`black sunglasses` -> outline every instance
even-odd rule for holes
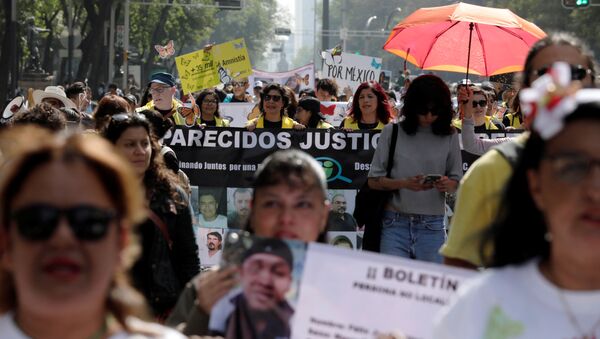
[[[277,95],[270,95],[266,94],[268,95],[264,95],[264,101],[268,101],[279,102],[282,98],[281,96]]]
[[[592,70],[581,65],[570,65],[571,73],[571,80],[583,80],[588,74],[592,75]],[[537,70],[534,70],[533,73],[539,77],[547,73],[550,68],[550,67],[546,66],[548,67],[543,67]]]
[[[479,105],[480,107],[484,107],[489,103],[485,100],[482,100],[478,101],[473,101],[472,104],[473,108],[475,108]]]
[[[116,219],[117,214],[113,211],[89,205],[80,205],[64,209],[58,208],[54,206],[40,203],[26,206],[19,209],[11,214],[11,219],[16,223],[19,234],[24,238],[31,241],[42,241],[50,238],[58,225],[60,218],[64,215],[67,219],[71,230],[77,239],[84,241],[96,241],[101,239],[105,236],[112,221]]]

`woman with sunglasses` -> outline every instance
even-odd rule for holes
[[[197,123],[202,126],[225,127],[229,127],[229,120],[221,118],[219,110],[219,98],[216,92],[212,89],[205,89],[200,93],[196,99],[196,103],[200,110],[200,115],[197,119]]]
[[[496,130],[503,130],[505,126],[500,123],[494,123],[491,116],[486,115],[488,108],[488,98],[487,93],[477,86],[470,86],[469,88],[463,87],[460,91],[472,91],[472,98],[471,102],[472,110],[470,110],[471,116],[466,119],[473,123],[475,133],[484,133]],[[453,126],[461,130],[463,121],[460,118],[452,122]]]
[[[0,271],[0,338],[24,338],[183,338],[180,334],[158,325],[143,322],[133,316],[143,315],[144,298],[128,284],[127,271],[138,252],[132,232],[134,226],[145,218],[143,197],[130,166],[117,155],[112,145],[96,135],[53,135],[32,128],[24,130],[15,129],[9,137],[9,141],[21,140],[28,147],[11,154],[11,160],[3,165],[0,186],[0,218],[2,227],[0,231],[2,263]]]
[[[235,80],[231,82],[232,88],[232,93],[227,95],[223,102],[226,103],[241,103],[248,102],[253,103],[252,96],[245,91],[249,88],[249,83],[247,77],[243,80],[237,81]]]
[[[380,250],[383,253],[432,262],[441,262],[442,258],[437,251],[446,239],[446,231],[444,223],[445,207],[445,194],[454,192],[462,175],[462,164],[458,136],[451,122],[453,112],[450,91],[442,79],[433,75],[423,75],[413,80],[405,95],[402,114],[405,118],[399,124],[395,152],[390,177],[386,177],[389,148],[391,143],[392,125],[386,126],[383,130],[373,158],[368,176],[368,184],[373,189],[393,191],[392,197],[385,207],[382,223]]]
[[[160,319],[166,319],[185,283],[200,271],[198,252],[192,227],[192,215],[187,196],[181,187],[178,177],[166,167],[160,155],[160,148],[149,123],[145,116],[138,113],[114,115],[107,127],[103,132],[103,136],[114,144],[119,152],[131,163],[140,182],[146,191],[146,204],[149,217],[139,228],[142,247],[142,256],[133,268],[132,274],[135,285],[139,288],[147,299],[155,315]]]
[[[361,84],[357,89],[353,97],[352,105],[347,116],[341,123],[340,128],[348,131],[355,130],[380,130],[392,120],[392,108],[388,102],[388,98],[380,84],[374,81],[368,81]]]
[[[291,128],[300,129],[305,127],[296,122],[288,116],[285,110],[289,104],[290,100],[283,86],[276,83],[271,83],[264,87],[261,93],[261,99],[259,105],[260,113],[259,117],[249,120],[246,124],[246,128],[251,131],[257,128],[293,129]]]
[[[276,151],[264,160],[254,177],[252,205],[247,228],[250,232],[262,237],[285,239],[292,239],[308,242],[315,241],[325,243],[326,227],[330,206],[327,196],[327,185],[325,175],[320,164],[308,154],[298,150]],[[188,283],[167,323],[180,329],[187,335],[208,335],[208,326],[211,310],[218,300],[227,294],[237,284],[236,267],[229,267],[224,269],[203,272]]]
[[[535,115],[531,133],[501,200],[499,212],[485,238],[485,243],[494,247],[492,254],[482,253],[486,264],[493,268],[463,287],[456,302],[442,313],[436,327],[434,338],[478,338],[501,337],[500,333],[516,338],[600,338],[600,147],[600,89],[583,89],[572,94],[577,85],[564,86],[565,82],[551,80],[549,75],[542,83],[534,83],[531,90],[522,90],[521,99],[524,110],[535,107]],[[550,82],[556,90],[547,93]]]
[[[470,166],[461,183],[456,202],[448,239],[441,251],[444,255],[446,264],[475,269],[484,265],[483,261],[479,254],[480,242],[477,237],[495,220],[497,210],[500,205],[500,197],[512,172],[519,154],[522,150],[529,134],[524,133],[519,136],[487,152]],[[595,66],[594,57],[589,48],[579,39],[571,34],[559,32],[550,34],[533,45],[526,58],[523,73],[523,82],[517,86],[523,89],[530,87],[533,81],[538,78],[539,70],[543,70],[557,61],[562,61],[572,65],[584,65],[594,73]],[[594,87],[594,78],[587,76],[580,80],[583,87]],[[525,127],[530,123],[525,120]]]

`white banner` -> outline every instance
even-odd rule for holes
[[[332,56],[330,51],[321,53],[324,56],[322,70],[322,78],[328,78],[335,79],[339,87],[340,91],[348,85],[354,93],[359,85],[363,82],[371,80],[378,81],[381,72],[382,58],[352,54],[343,52],[339,55]]]
[[[221,117],[230,120],[230,127],[244,127],[248,119],[246,119],[256,105],[255,103],[219,103],[219,110]]]
[[[252,87],[256,81],[262,81],[264,85],[273,82],[288,86],[296,93],[305,88],[315,89],[314,67],[313,63],[285,72],[268,72],[257,70],[253,70],[253,75],[248,78]]]
[[[308,249],[301,283],[300,292],[292,329],[292,338],[304,339],[317,338],[375,338],[379,334],[400,333],[409,338],[431,339],[434,316],[455,294],[460,285],[478,272],[419,261],[366,252],[351,251],[321,244],[311,243]]]

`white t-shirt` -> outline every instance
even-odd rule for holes
[[[139,339],[143,338],[164,339],[182,339],[187,338],[180,333],[174,330],[155,323],[150,323],[142,321],[134,317],[128,318],[128,324],[135,328],[139,328],[144,329],[144,332],[155,333],[157,335],[145,335],[128,333],[124,331],[120,331],[112,335],[107,339],[123,339],[132,338]],[[14,320],[14,316],[11,311],[0,316],[0,338],[5,339],[31,339],[17,327]]]
[[[433,338],[439,339],[506,338],[514,339],[535,338],[582,338],[582,334],[571,321],[565,306],[561,300],[560,293],[583,331],[589,332],[600,319],[600,290],[588,291],[577,291],[561,290],[551,283],[540,273],[537,260],[532,260],[522,265],[489,270],[465,284],[458,292],[452,304],[442,310],[436,319]],[[600,338],[600,326],[596,326],[594,334]]]
[[[201,213],[198,213],[197,216],[198,223],[200,227],[207,228],[226,228],[228,227],[227,222],[227,217],[222,215],[217,215],[217,216],[214,220],[210,221],[206,221]]]

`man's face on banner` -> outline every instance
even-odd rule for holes
[[[290,288],[292,280],[291,268],[283,258],[272,254],[264,253],[258,253],[251,256],[244,261],[241,267],[240,277],[244,295],[250,308],[254,310],[263,311],[272,310],[277,304],[285,299],[285,295]]]
[[[218,205],[214,196],[210,194],[200,196],[199,201],[199,206],[200,212],[207,221],[214,220],[216,216]]]
[[[218,237],[217,237],[213,235],[208,235],[207,238],[207,248],[211,251],[218,250],[221,244],[221,242]]]
[[[337,196],[333,198],[332,205],[332,210],[336,213],[340,214],[344,214],[346,211],[346,203],[347,205],[345,198],[342,196]]]
[[[234,203],[235,209],[239,215],[243,216],[247,216],[249,214],[251,201],[252,199],[252,194],[248,191],[246,192],[236,192],[234,195]]]

